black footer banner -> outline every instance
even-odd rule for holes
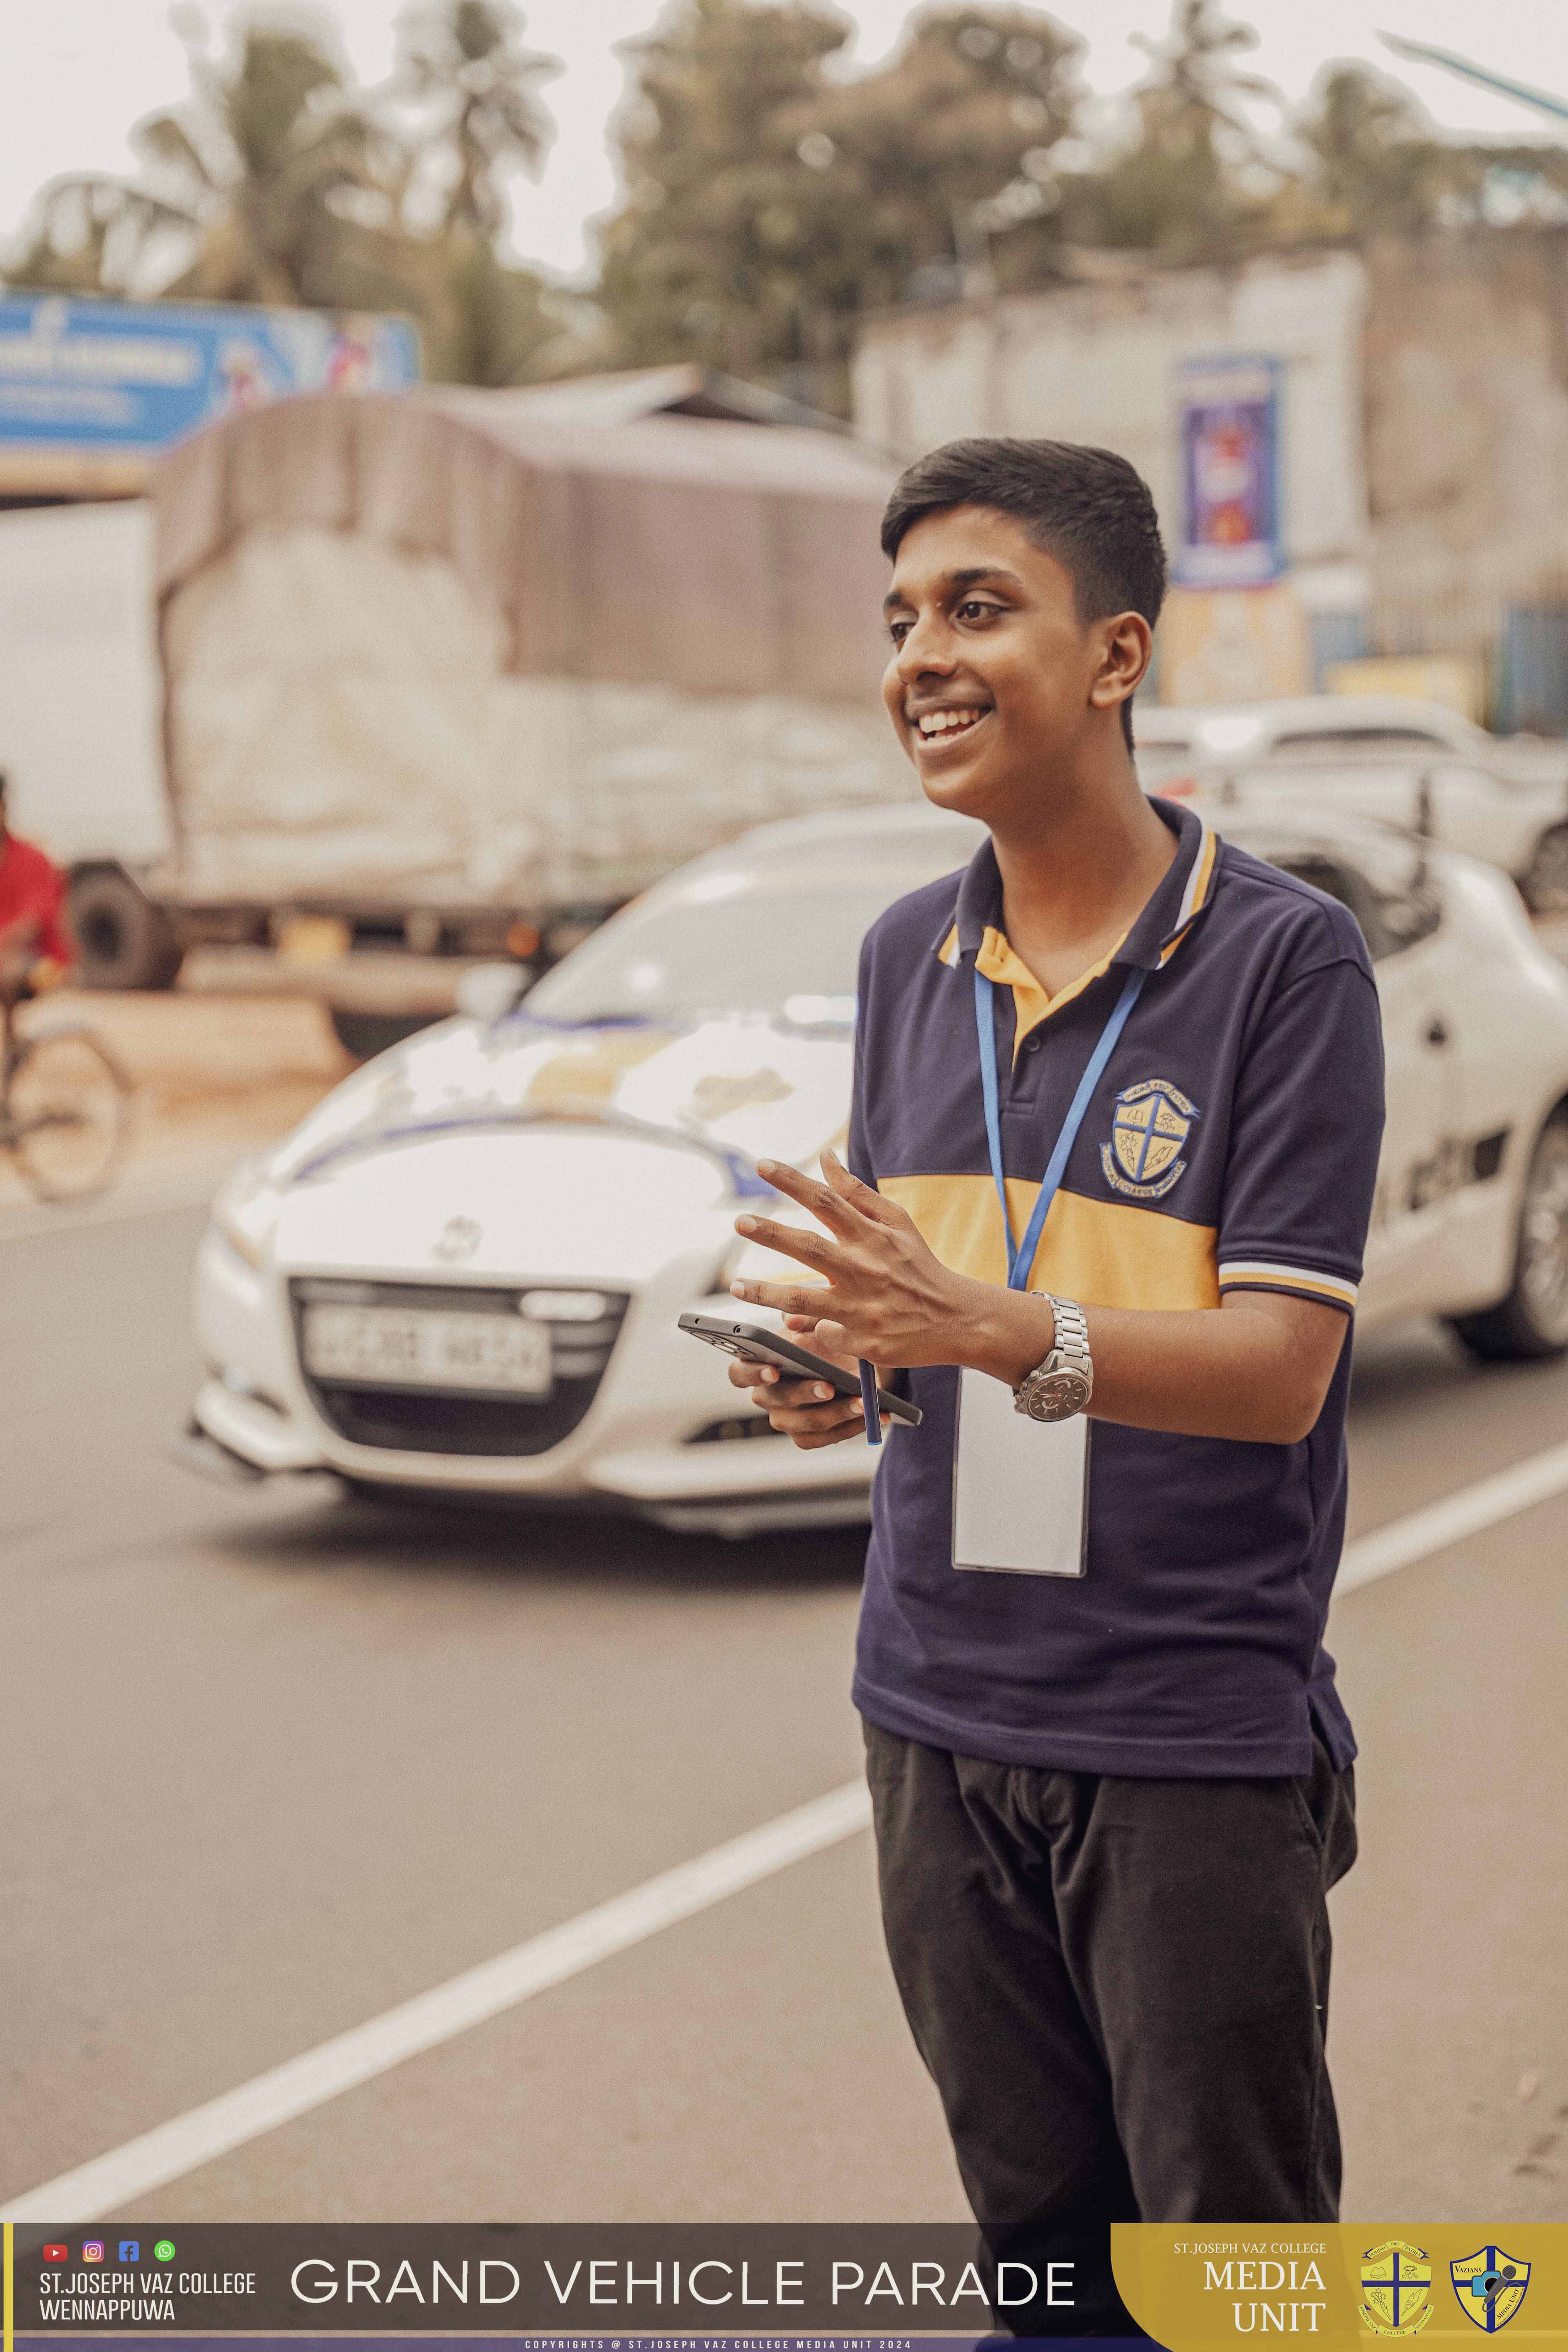
[[[1132,2326],[1105,2327],[1109,2230],[1053,2237],[1047,2247],[987,2249],[972,2225],[542,2225],[163,2224],[155,2221],[67,2227],[16,2226],[13,2242],[14,2331],[18,2341],[110,2335],[469,2336],[594,2339],[612,2348],[647,2336],[696,2352],[711,2337],[744,2336],[791,2351],[808,2337],[946,2338],[970,2345],[998,2327],[1014,2336],[1133,2336]]]

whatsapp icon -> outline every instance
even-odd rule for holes
[[[174,2260],[175,2253],[175,2247],[173,2242],[165,2238],[158,2241],[153,2247],[154,2258],[160,2262],[168,2262]]]

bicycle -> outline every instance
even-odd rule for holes
[[[0,1144],[37,1199],[52,1203],[86,1200],[108,1189],[119,1169],[129,1139],[132,1089],[128,1077],[106,1048],[83,1024],[53,1026],[30,1036],[20,1034],[15,1019],[20,991],[0,986]]]

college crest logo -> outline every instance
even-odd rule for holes
[[[1411,2243],[1394,2239],[1384,2242],[1364,2254],[1361,2263],[1362,2297],[1359,2315],[1363,2329],[1383,2336],[1413,2336],[1426,2327],[1432,2316],[1430,2295],[1431,2265],[1424,2252]]]
[[[1170,1192],[1183,1173],[1187,1163],[1179,1156],[1199,1112],[1196,1107],[1167,1079],[1154,1078],[1126,1088],[1116,1097],[1110,1142],[1101,1145],[1102,1168],[1107,1181],[1115,1191],[1143,1200],[1156,1199]]]
[[[1490,2244],[1449,2265],[1454,2289],[1462,2313],[1481,2331],[1492,2334],[1506,2326],[1522,2305],[1531,2274],[1531,2264]]]

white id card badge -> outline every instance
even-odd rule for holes
[[[954,1446],[952,1532],[953,1569],[1080,1578],[1086,1571],[1087,1506],[1089,1425],[1082,1413],[1058,1423],[1039,1423],[1017,1412],[1010,1387],[969,1367],[962,1370]]]

